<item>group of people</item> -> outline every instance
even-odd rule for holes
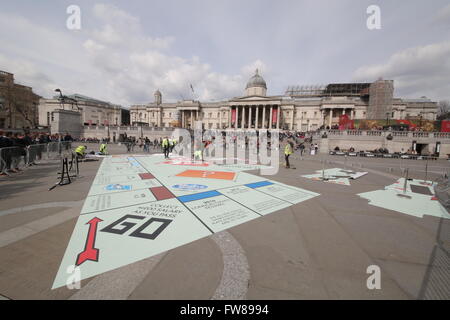
[[[87,154],[100,155],[106,155],[108,154],[107,149],[107,144],[104,142],[102,142],[99,147],[99,151],[98,152],[92,151],[88,152],[87,150],[87,146],[85,145],[80,145],[75,148],[75,153],[77,157],[81,159],[85,158]]]
[[[167,136],[163,138],[161,144],[163,151],[165,159],[168,159],[169,157],[169,152],[170,154],[173,150],[177,142],[177,140],[176,139],[168,138]]]
[[[69,142],[73,141],[72,137],[67,133],[65,135],[55,134],[51,135],[47,133],[31,133],[27,131],[23,133],[18,132],[4,131],[0,130],[0,176],[9,175],[13,173],[17,173],[21,171],[19,167],[20,162],[24,161],[27,166],[35,165],[35,161],[41,159],[43,153],[46,149],[47,144],[53,142],[59,142],[64,141]]]

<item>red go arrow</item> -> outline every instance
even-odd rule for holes
[[[97,230],[97,224],[103,220],[100,219],[96,217],[95,217],[85,224],[90,224],[85,247],[85,250],[78,254],[76,264],[78,266],[88,260],[97,262],[98,260],[99,253],[99,249],[95,248],[94,249]]]

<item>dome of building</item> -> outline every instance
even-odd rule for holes
[[[254,87],[261,87],[267,89],[266,83],[264,79],[259,75],[258,70],[256,68],[255,75],[251,77],[247,83],[246,88],[246,89]]]
[[[162,104],[162,95],[160,91],[158,90],[160,89],[157,89],[154,94],[155,99],[155,103],[158,105]]]

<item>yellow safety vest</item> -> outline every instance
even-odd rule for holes
[[[75,151],[77,153],[84,154],[85,152],[85,147],[83,146],[78,146]]]
[[[101,144],[100,147],[100,152],[102,153],[106,153],[106,148],[107,148],[106,144]]]
[[[290,144],[288,143],[285,147],[285,155],[289,155],[293,153],[292,149]]]
[[[169,145],[169,141],[167,139],[163,139],[162,143],[162,147],[167,147]]]

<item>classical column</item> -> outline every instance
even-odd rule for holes
[[[294,117],[295,119],[294,115],[295,111],[295,106],[292,110],[291,126],[290,130],[293,130],[294,128]]]
[[[268,128],[271,129],[272,129],[272,122],[273,118],[272,120],[273,111],[273,107],[271,104],[270,109],[269,120],[269,124]]]
[[[193,110],[191,110],[190,114],[191,120],[190,118],[191,122],[191,129],[195,128],[194,127],[194,123]]]
[[[218,128],[221,129],[222,129],[222,123],[221,125],[222,117],[221,118],[222,114],[221,116],[222,111],[220,110],[220,106],[219,108],[219,123]]]
[[[236,107],[236,129],[240,129],[242,124],[242,111],[239,110],[243,107],[237,106]],[[241,115],[241,120],[239,123],[239,112]]]
[[[258,124],[259,112],[259,105],[257,105],[256,108],[256,114],[255,125],[255,129],[258,129],[259,128]]]
[[[246,107],[244,106],[242,106],[242,123],[241,128],[244,129],[245,127],[245,111]]]
[[[332,120],[333,112],[333,108],[330,108],[329,125],[329,126],[331,130]]]
[[[251,129],[252,121],[252,106],[249,106],[249,117],[248,124],[248,128]]]
[[[325,126],[325,112],[322,108],[321,113],[321,115],[322,125]]]
[[[263,129],[267,128],[265,126],[265,112],[266,106],[264,105],[261,107],[263,108],[262,121],[262,129]]]
[[[281,110],[280,111],[281,107],[279,104],[277,107],[277,117],[276,128],[279,129],[280,120]]]
[[[231,128],[232,120],[232,112],[233,108],[231,107],[229,107],[228,118],[228,128]]]

